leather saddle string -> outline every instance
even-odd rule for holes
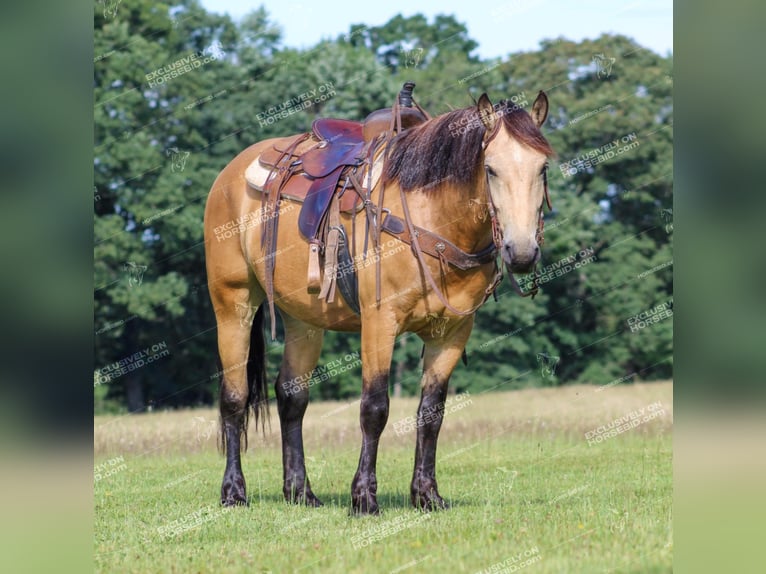
[[[275,192],[263,195],[268,195],[266,202],[267,209],[263,212],[268,218],[264,223],[263,227],[261,243],[266,256],[265,267],[265,282],[267,301],[269,306],[271,334],[272,340],[276,340],[276,317],[274,301],[274,291],[273,278],[275,265],[277,236],[278,232],[279,204],[282,190],[288,181],[295,173],[290,159],[299,145],[311,136],[307,133],[297,139],[284,151],[275,165],[278,166],[287,159],[291,162],[285,167],[274,168],[263,188],[267,190],[269,184],[277,183]],[[271,176],[275,170],[279,173],[273,180]],[[270,203],[272,209],[268,209]]]

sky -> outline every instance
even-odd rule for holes
[[[477,53],[482,59],[504,57],[513,52],[537,50],[541,40],[563,36],[570,40],[594,39],[604,33],[619,33],[633,38],[640,44],[664,56],[673,50],[673,0],[576,0],[461,0],[365,0],[354,2],[339,0],[267,0],[263,3],[272,20],[282,28],[284,46],[298,48],[313,46],[323,38],[332,38],[348,33],[351,24],[358,23],[370,26],[382,25],[398,13],[409,16],[422,12],[431,23],[436,14],[451,14],[467,26],[469,36],[480,44]],[[202,5],[210,12],[227,13],[236,19],[261,5],[257,0],[201,0]]]

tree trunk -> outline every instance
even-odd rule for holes
[[[124,385],[127,405],[130,412],[143,412],[145,408],[144,399],[144,395],[140,376],[135,372],[126,374]]]
[[[127,373],[124,377],[123,387],[125,392],[126,401],[129,412],[143,412],[145,409],[144,394],[140,376],[135,370]],[[125,325],[124,337],[124,341],[128,343],[127,348],[137,349],[139,347],[136,329],[136,321],[130,321]]]

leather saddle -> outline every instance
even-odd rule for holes
[[[362,207],[361,197],[349,185],[339,185],[343,172],[359,168],[365,162],[367,145],[362,136],[362,123],[346,120],[321,118],[314,122],[310,139],[305,133],[261,154],[257,161],[264,168],[271,171],[287,170],[287,181],[281,182],[281,196],[302,203],[299,219],[299,230],[308,241],[316,238],[323,217],[334,194],[338,192],[341,212],[354,213]],[[307,141],[298,143],[302,139]]]
[[[363,122],[332,118],[321,118],[313,121],[311,137],[305,144],[294,146],[295,142],[306,135],[298,136],[279,147],[275,146],[263,153],[258,160],[261,166],[269,170],[291,167],[296,172],[283,185],[281,194],[286,198],[303,203],[299,217],[299,230],[308,241],[316,238],[322,219],[328,208],[334,193],[339,193],[340,210],[345,213],[355,213],[363,207],[361,197],[346,185],[339,185],[344,172],[357,169],[370,157],[372,149],[381,134],[387,131],[392,124],[393,111],[390,107],[370,113]],[[426,121],[426,117],[418,110],[411,108],[401,108],[400,113],[402,130]],[[363,180],[364,174],[359,170],[359,180]]]
[[[394,107],[371,112],[363,122],[321,117],[313,122],[311,131],[280,142],[264,152],[246,169],[245,178],[250,184],[264,193],[264,197],[276,204],[280,197],[302,203],[298,221],[299,232],[309,241],[308,291],[332,302],[336,283],[350,307],[359,314],[359,307],[355,273],[338,273],[339,267],[353,270],[353,262],[348,249],[351,243],[339,218],[340,212],[355,214],[370,203],[370,194],[382,172],[383,156],[382,150],[397,132],[412,127],[430,118],[419,108],[411,108],[414,83],[406,82]],[[268,253],[275,251],[276,221],[275,217],[263,234]],[[273,290],[271,284],[273,257],[267,266],[267,296],[271,308],[273,304]],[[319,258],[323,252],[325,260],[325,281],[321,281]],[[272,320],[272,335],[276,326]]]

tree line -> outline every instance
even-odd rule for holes
[[[552,102],[544,132],[559,156],[550,162],[549,184],[554,210],[546,215],[539,295],[533,300],[517,297],[507,280],[479,312],[467,349],[468,367],[457,367],[450,388],[458,392],[582,383],[609,385],[672,377],[673,236],[672,173],[673,152],[672,55],[659,55],[624,36],[612,35],[576,42],[561,38],[543,40],[537,50],[486,61],[476,55],[477,42],[453,15],[397,17],[380,26],[352,25],[348,33],[301,50],[282,46],[280,28],[261,7],[239,21],[205,11],[196,0],[171,3],[125,0],[113,11],[96,4],[94,54],[94,393],[97,412],[213,404],[219,384],[215,322],[206,287],[202,225],[205,198],[218,172],[242,149],[261,139],[306,131],[316,117],[361,118],[392,103],[404,80],[415,81],[415,99],[433,115],[469,105],[483,92],[528,108],[541,88]],[[406,395],[418,394],[421,344],[415,335],[403,335],[397,343],[392,370],[392,393]],[[358,395],[362,378],[358,363],[312,385],[312,399],[344,399]],[[341,364],[359,350],[359,335],[327,332],[320,366]],[[275,375],[281,352],[279,340],[268,347],[269,373]]]

